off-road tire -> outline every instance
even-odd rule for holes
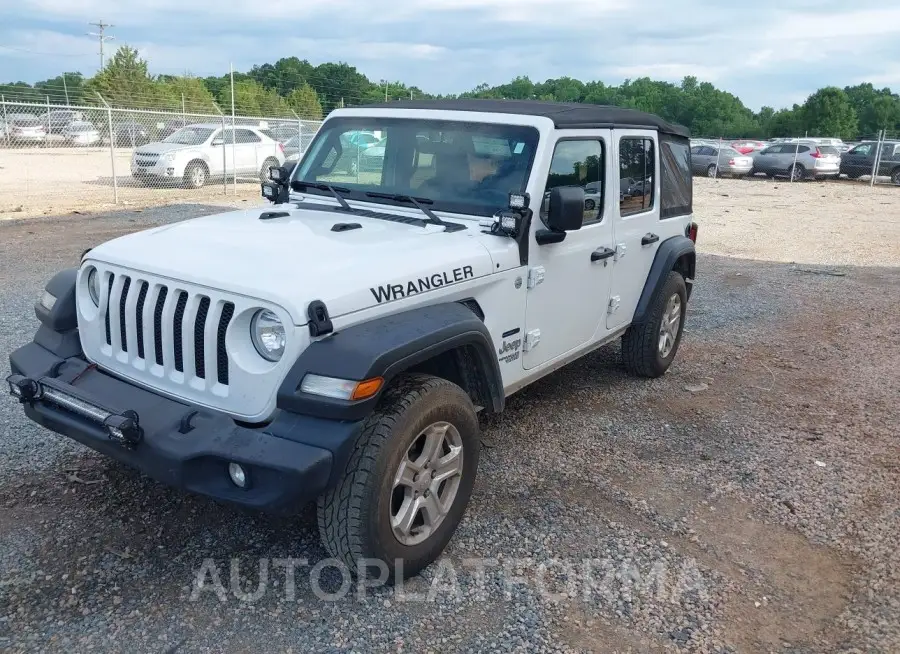
[[[647,320],[642,323],[630,326],[622,338],[622,361],[629,374],[637,376],[654,378],[663,375],[670,366],[676,355],[682,337],[687,305],[687,295],[686,284],[680,273],[670,272],[662,289],[651,308]],[[661,321],[669,300],[676,292],[681,298],[681,312],[677,335],[670,353],[664,358],[660,355],[659,346]]]
[[[186,166],[183,178],[183,183],[186,188],[197,189],[202,188],[208,180],[209,174],[207,167],[202,161],[192,161]],[[202,171],[202,176],[197,173],[198,169]]]
[[[342,476],[335,486],[317,499],[318,527],[322,543],[331,555],[343,563],[355,575],[376,575],[374,570],[361,570],[360,559],[377,559],[387,564],[389,583],[416,575],[439,556],[453,535],[466,509],[474,484],[480,451],[480,432],[476,413],[470,397],[458,386],[446,380],[428,375],[410,374],[398,378],[384,393],[372,415],[365,421]],[[449,512],[433,535],[417,545],[406,546],[395,537],[390,524],[390,500],[394,474],[408,447],[426,427],[438,421],[450,422],[459,432],[463,445],[463,467],[459,488]],[[402,570],[395,565],[398,559],[403,559]]]

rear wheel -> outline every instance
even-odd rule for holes
[[[671,271],[656,299],[645,322],[630,327],[622,337],[622,358],[627,371],[633,375],[645,377],[659,377],[669,368],[677,352],[682,335],[687,301],[686,283],[679,272]]]
[[[418,374],[403,376],[385,392],[373,414],[366,420],[340,482],[317,500],[318,530],[326,549],[357,575],[371,574],[369,566],[360,564],[365,559],[373,559],[386,564],[390,581],[415,575],[439,556],[455,532],[471,496],[480,453],[480,432],[474,407],[468,395],[458,386],[441,378]],[[396,565],[402,560],[402,572]]]
[[[717,167],[714,163],[713,165],[710,165],[707,169],[707,176],[711,178],[714,178],[718,176],[718,171]]]
[[[900,185],[900,167],[893,169],[891,175],[891,179],[892,183],[896,185]]]

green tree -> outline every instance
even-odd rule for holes
[[[159,81],[161,95],[165,97],[167,102],[167,108],[178,111],[184,110],[188,113],[216,113],[215,100],[203,80],[190,76],[182,77],[167,77]]]
[[[292,110],[298,114],[301,118],[318,120],[322,118],[323,112],[315,90],[309,84],[305,84],[293,90],[286,98],[287,103]]]
[[[53,78],[35,83],[34,88],[36,92],[45,98],[49,97],[51,103],[83,104],[84,100],[84,76],[78,72],[66,72]]]
[[[852,139],[856,137],[858,130],[858,121],[856,112],[853,107],[847,94],[842,90],[836,87],[826,87],[817,91],[807,99],[802,108],[802,116],[804,125],[810,136],[833,137]]]
[[[269,117],[288,116],[290,112],[287,103],[274,90],[265,88],[262,84],[252,79],[246,78],[234,82],[234,110],[236,114],[244,116]],[[222,88],[219,95],[219,104],[223,111],[229,113],[232,106],[232,94],[230,85]]]
[[[108,61],[104,68],[85,84],[85,100],[94,104],[100,103],[95,94],[100,94],[106,102],[113,106],[133,108],[154,108],[165,102],[165,92],[149,74],[147,61],[141,58],[137,50],[124,44]]]

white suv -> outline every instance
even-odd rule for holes
[[[636,376],[659,377],[671,366],[679,346],[696,270],[690,149],[687,131],[646,113],[608,106],[448,99],[337,110],[330,114],[298,165],[273,169],[262,189],[274,204],[162,226],[118,238],[87,251],[77,267],[60,272],[47,284],[35,310],[42,325],[32,341],[10,355],[9,391],[23,403],[27,417],[169,484],[250,508],[295,512],[311,501],[317,502],[319,529],[326,548],[353,570],[366,575],[373,565],[395,579],[415,574],[440,555],[461,520],[474,486],[480,451],[478,411],[501,413],[509,395],[605,344],[621,339],[623,367]],[[385,151],[365,166],[350,166],[361,154],[349,135],[376,132]],[[620,186],[629,179],[638,180],[626,194]]]
[[[131,162],[131,175],[145,185],[158,184],[162,181],[178,181],[190,188],[201,188],[212,178],[235,175],[240,176],[258,176],[262,179],[268,167],[281,165],[285,161],[284,146],[256,128],[240,126],[232,128],[210,123],[185,126],[161,141],[141,146],[133,152]]]

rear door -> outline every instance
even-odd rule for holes
[[[255,173],[261,169],[262,162],[261,155],[262,138],[252,130],[239,128],[235,129],[235,163],[237,168],[237,172],[242,174]]]
[[[630,195],[622,196],[615,212],[613,228],[616,254],[614,260],[612,286],[606,320],[606,329],[611,330],[630,324],[660,240],[657,229],[660,216],[658,199],[659,189],[657,132],[650,130],[613,130],[614,156],[620,172],[619,178],[632,177],[638,182]]]

